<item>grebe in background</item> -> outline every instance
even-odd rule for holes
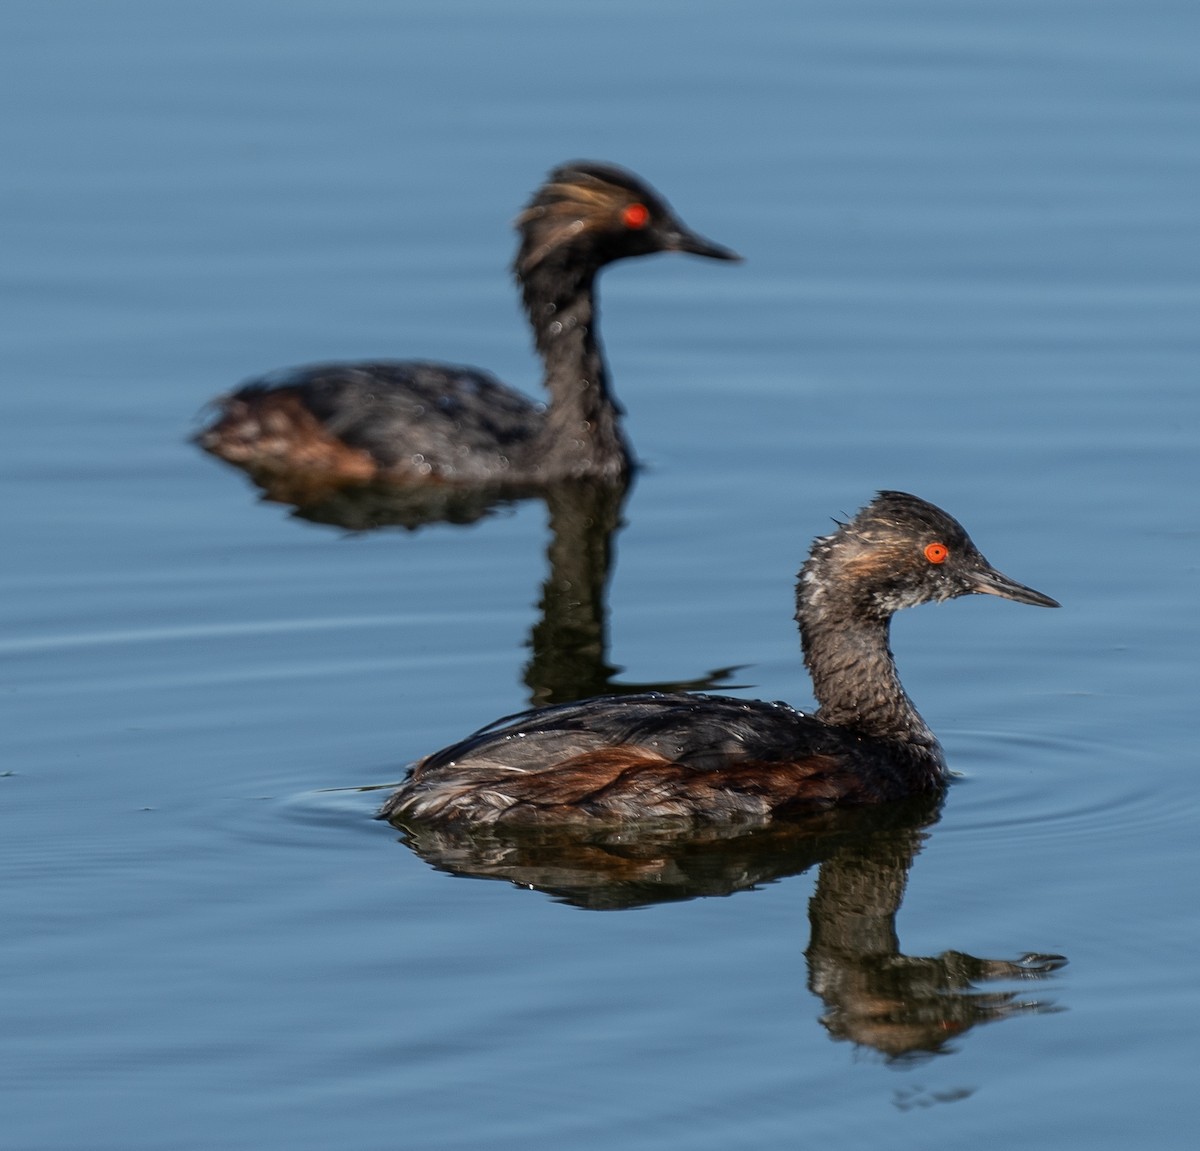
[[[499,721],[463,741],[422,759],[384,805],[379,816],[402,824],[412,821],[563,821],[577,819],[762,819],[778,813],[891,800],[939,790],[947,778],[942,748],[901,687],[889,645],[890,619],[901,608],[981,592],[1028,604],[1057,608],[1056,601],[1001,574],[989,564],[957,521],[936,507],[905,492],[884,491],[849,521],[815,542],[798,578],[796,618],[819,709],[809,716],[780,703],[678,693],[608,696],[539,709]]]
[[[543,364],[549,405],[536,402],[477,369],[423,361],[384,361],[322,364],[284,371],[256,380],[217,401],[218,417],[195,438],[202,448],[255,474],[298,473],[351,482],[539,485],[567,478],[621,478],[631,471],[633,459],[620,427],[621,410],[613,399],[597,330],[596,275],[606,265],[623,258],[673,250],[730,262],[741,257],[689,230],[655,191],[631,173],[609,164],[573,162],[554,169],[516,221],[521,240],[513,268]]]

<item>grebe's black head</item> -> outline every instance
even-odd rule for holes
[[[834,595],[847,596],[855,613],[884,619],[901,608],[973,594],[989,594],[1036,606],[1059,607],[1055,600],[1007,577],[990,565],[959,523],[941,509],[917,497],[896,491],[882,491],[850,521],[839,525],[835,533],[817,540],[801,573],[799,595],[802,613],[806,603],[816,607]]]
[[[554,169],[515,222],[522,237],[514,268],[520,277],[552,259],[577,261],[596,269],[617,259],[663,251],[682,251],[714,259],[736,261],[742,257],[692,231],[677,218],[665,200],[635,175],[612,164],[576,161]]]

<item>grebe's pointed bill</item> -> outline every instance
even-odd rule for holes
[[[733,262],[742,262],[743,257],[731,249],[711,241],[679,223],[665,231],[662,236],[664,250],[683,252],[718,260]]]
[[[1018,583],[987,564],[972,572],[970,579],[972,592],[993,595],[1029,605],[1056,608],[1061,606],[1059,602],[1025,585]]]

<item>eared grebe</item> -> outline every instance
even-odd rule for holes
[[[612,397],[598,334],[594,280],[600,268],[621,258],[675,250],[726,261],[740,259],[733,251],[706,240],[683,225],[663,199],[633,174],[608,164],[574,162],[554,169],[516,221],[521,240],[513,266],[543,364],[549,406],[534,402],[482,370],[422,361],[388,361],[308,366],[264,377],[217,401],[218,417],[195,438],[202,448],[250,471],[317,474],[349,481],[540,484],[569,477],[620,477],[629,472],[633,461],[619,425],[620,409]]]
[[[798,578],[796,616],[819,710],[810,716],[785,705],[717,696],[654,693],[602,697],[534,710],[504,719],[418,762],[378,814],[394,822],[466,820],[476,822],[594,818],[629,820],[666,817],[763,819],[775,813],[890,800],[940,789],[947,778],[942,748],[901,687],[889,646],[889,620],[898,609],[978,592],[1029,604],[1057,608],[1056,601],[1003,575],[991,567],[959,524],[940,509],[910,494],[886,491],[830,535],[816,540]]]

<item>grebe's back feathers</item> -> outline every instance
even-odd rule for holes
[[[544,407],[507,386],[490,373],[470,367],[426,361],[371,361],[321,364],[277,372],[246,385],[233,397],[260,412],[274,401],[280,409],[294,396],[320,425],[326,435],[367,454],[382,468],[397,476],[410,471],[413,479],[426,478],[436,469],[439,478],[461,481],[501,479],[508,466],[522,462],[522,455],[540,429]]]
[[[825,724],[787,704],[699,694],[649,693],[638,695],[614,695],[538,709],[507,717],[418,762],[406,784],[380,813],[429,819],[446,814],[487,824],[496,820],[589,817],[629,820],[685,818],[765,818],[773,811],[822,809],[836,802],[871,802],[913,794],[912,763],[898,762],[868,775],[855,770],[861,760],[880,758],[874,742]],[[937,767],[926,771],[928,791],[938,788],[942,778]]]

